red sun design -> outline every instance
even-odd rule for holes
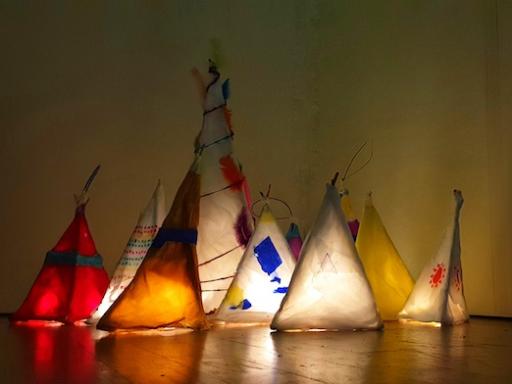
[[[432,288],[437,288],[442,282],[445,277],[446,269],[443,263],[439,263],[433,268],[433,272],[430,276],[430,280],[429,282]]]

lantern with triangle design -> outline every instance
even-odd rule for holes
[[[337,175],[327,187],[321,207],[305,242],[286,295],[271,324],[271,328],[282,331],[291,330],[308,330],[323,329],[332,330],[355,329],[377,329],[382,325],[370,287],[340,206],[340,198],[335,186]]]

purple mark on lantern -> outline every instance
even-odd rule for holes
[[[347,222],[351,233],[354,240],[356,240],[358,232],[359,226],[359,221],[356,219],[352,221]]]
[[[249,224],[249,218],[246,207],[242,207],[242,209],[239,214],[236,221],[235,228],[238,244],[245,247],[248,243],[252,234],[252,230]]]

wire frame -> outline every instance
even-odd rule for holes
[[[283,205],[288,209],[289,215],[287,216],[283,216],[275,217],[276,220],[285,220],[290,219],[294,216],[291,208],[289,204],[285,201],[281,199],[273,197],[269,197],[264,195],[260,193],[262,197],[259,199],[253,202],[250,210],[253,217],[257,219],[261,216],[261,213],[265,204],[268,204],[269,201],[275,201]],[[259,204],[260,204],[263,203],[263,205],[260,210],[258,215],[255,212],[255,207]]]

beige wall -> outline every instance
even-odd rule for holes
[[[487,126],[488,136],[488,159],[490,212],[490,253],[492,258],[493,278],[492,284],[495,290],[494,313],[512,315],[512,282],[510,277],[512,270],[512,238],[510,231],[512,224],[512,150],[512,78],[510,68],[512,68],[512,26],[510,22],[512,18],[512,3],[508,1],[499,1],[496,6],[497,16],[491,29],[494,38],[490,47],[488,78],[489,86],[488,90],[489,98],[489,118]]]
[[[255,193],[272,183],[274,193],[290,202],[304,230],[311,223],[326,180],[346,164],[355,148],[366,139],[372,139],[375,158],[367,168],[347,182],[359,212],[367,190],[374,191],[375,202],[406,263],[415,277],[437,246],[451,209],[451,188],[460,187],[467,197],[462,220],[463,259],[467,300],[472,314],[512,315],[512,285],[509,281],[512,218],[510,162],[510,112],[512,48],[512,7],[505,2],[494,3],[483,1],[396,1],[390,2],[314,1],[120,2],[116,6],[102,2],[22,6],[16,0],[0,7],[0,85],[0,165],[3,177],[0,193],[2,257],[0,261],[0,312],[12,312],[24,297],[40,267],[46,251],[53,245],[73,215],[72,192],[78,192],[92,167],[99,162],[104,166],[93,188],[89,210],[89,224],[110,273],[121,252],[137,216],[159,177],[164,181],[171,199],[192,157],[191,143],[201,123],[201,110],[189,72],[191,66],[204,66],[213,36],[221,42],[227,62],[223,69],[232,78],[232,96],[237,152]]]

